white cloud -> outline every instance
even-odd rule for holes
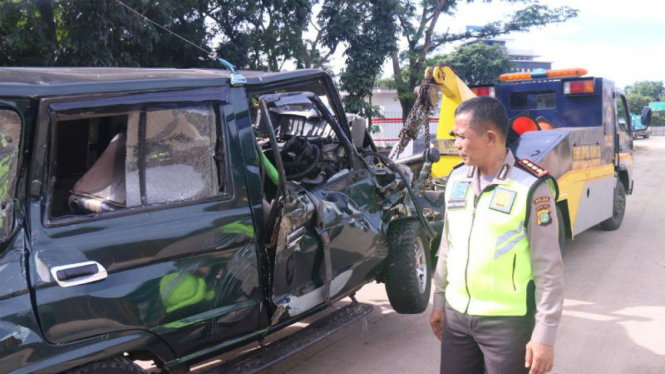
[[[662,14],[665,9],[665,3],[657,0],[631,0],[628,2],[624,0],[583,0],[579,1],[569,0],[549,0],[543,3],[552,6],[568,6],[580,10],[580,17],[593,16],[598,16],[608,20],[621,21],[662,21],[663,17]]]

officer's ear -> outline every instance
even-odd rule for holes
[[[491,129],[487,131],[488,141],[488,145],[495,146],[498,141],[499,140],[497,132]]]

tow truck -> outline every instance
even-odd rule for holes
[[[435,141],[424,146],[437,148],[441,155],[440,161],[432,165],[431,174],[432,181],[430,189],[441,195],[445,189],[445,181],[453,166],[461,161],[451,133],[454,122],[454,111],[461,102],[477,95],[492,96],[501,101],[506,108],[511,124],[508,145],[518,159],[527,159],[547,170],[559,183],[559,196],[556,202],[560,225],[559,239],[562,249],[566,240],[598,224],[605,230],[615,230],[620,227],[625,213],[626,196],[633,192],[633,137],[630,113],[625,93],[607,78],[586,76],[587,70],[581,68],[502,74],[500,84],[469,87],[447,65],[427,68],[423,82],[417,91],[418,99],[412,113],[423,113],[434,108],[439,91],[441,98],[439,120]],[[428,121],[410,113],[409,118],[420,118],[406,123],[400,141],[391,156],[398,159],[405,156],[401,151],[417,132],[415,126]],[[650,109],[644,108],[641,118],[643,124],[648,127],[651,117]],[[423,202],[442,201],[431,196]],[[437,210],[443,214],[443,206],[427,208]]]

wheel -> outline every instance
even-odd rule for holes
[[[604,221],[600,223],[602,229],[609,231],[617,230],[620,227],[625,213],[626,197],[625,189],[622,182],[618,181],[615,189],[615,193],[613,207],[613,216]]]
[[[429,303],[431,285],[430,258],[428,241],[422,229],[419,221],[415,219],[404,219],[392,223],[388,232],[388,262],[385,272],[386,291],[391,305],[396,312],[403,314],[416,314],[425,311]]]
[[[136,365],[130,360],[124,357],[117,357],[95,362],[69,370],[65,374],[147,374],[145,370]]]
[[[650,134],[646,134],[642,137],[645,139],[648,139],[650,136]]]
[[[564,248],[566,244],[566,236],[565,221],[562,210],[558,209],[558,206],[557,209],[557,216],[559,227],[559,234],[558,238],[561,254],[563,258]]]

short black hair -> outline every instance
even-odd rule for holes
[[[455,116],[466,113],[471,113],[470,126],[479,131],[488,130],[487,124],[492,123],[499,132],[503,139],[506,140],[509,132],[509,120],[505,109],[501,102],[494,98],[486,96],[478,96],[462,102],[455,111]]]

